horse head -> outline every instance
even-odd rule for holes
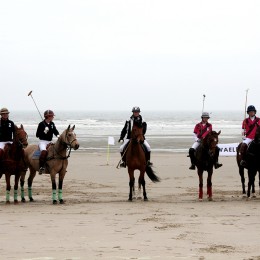
[[[17,142],[22,148],[26,148],[28,145],[28,136],[24,129],[23,125],[21,123],[21,126],[19,127],[15,125],[15,131],[14,138],[14,142]]]
[[[77,150],[79,148],[79,144],[76,137],[76,134],[74,133],[75,125],[72,127],[69,125],[67,129],[63,131],[59,138],[63,144],[67,146],[69,149],[74,148],[72,149]]]
[[[204,147],[207,147],[211,156],[214,156],[215,152],[217,148],[218,141],[218,137],[221,132],[222,131],[216,132],[217,131],[212,131],[203,139],[203,143]]]
[[[131,135],[131,139],[135,142],[139,143],[143,143],[144,141],[143,128],[138,126],[134,124],[132,130]]]

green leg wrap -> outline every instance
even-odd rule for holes
[[[6,201],[10,201],[10,191],[7,190],[6,193]]]
[[[32,187],[28,187],[28,194],[29,198],[32,198]]]
[[[14,201],[17,201],[18,195],[18,190],[14,190]]]
[[[52,190],[52,199],[53,201],[56,200],[56,190]]]
[[[24,191],[24,187],[21,187],[21,198],[24,199],[24,194],[25,196]]]
[[[58,196],[59,201],[63,199],[62,196],[63,194],[62,189],[59,189]]]

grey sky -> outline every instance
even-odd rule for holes
[[[248,102],[260,109],[259,95],[260,48],[260,1],[220,0],[216,1],[206,0],[184,0],[180,1],[168,0],[86,0],[82,1],[50,0],[18,0],[16,1],[0,1],[0,83],[1,87],[0,106],[5,106],[11,110],[34,109],[34,104],[27,94],[33,89],[33,97],[42,111],[48,108],[56,110],[64,109],[103,110],[128,110],[134,105],[139,105],[143,111],[156,109],[185,110],[193,109],[200,110],[202,106],[202,95],[206,93],[205,110],[229,109],[244,110],[245,90],[249,87]]]

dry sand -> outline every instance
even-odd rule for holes
[[[153,184],[146,175],[147,193],[149,201],[136,200],[128,203],[129,181],[126,169],[116,169],[120,154],[114,153],[110,156],[109,165],[106,165],[106,154],[98,153],[78,153],[74,152],[69,160],[68,172],[65,178],[63,192],[66,205],[52,205],[51,196],[51,183],[48,175],[43,176],[37,175],[34,182],[34,196],[35,202],[5,205],[5,182],[2,176],[0,187],[0,259],[28,259],[41,260],[64,259],[201,259],[245,259],[260,260],[260,202],[259,195],[254,199],[244,199],[241,195],[241,184],[234,157],[220,158],[224,166],[213,173],[213,201],[209,202],[206,198],[200,203],[198,199],[198,178],[196,172],[188,170],[189,160],[185,154],[169,154],[163,153],[153,154],[152,160],[157,173],[163,181]],[[206,183],[206,173],[203,181]]]

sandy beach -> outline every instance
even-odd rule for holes
[[[220,160],[225,166],[213,172],[213,201],[208,201],[206,197],[206,173],[204,177],[204,198],[201,203],[198,199],[198,178],[196,172],[188,170],[189,160],[184,153],[153,153],[152,159],[156,173],[161,179],[161,183],[152,183],[146,175],[148,202],[137,200],[128,203],[129,181],[126,169],[115,169],[120,157],[118,153],[111,153],[108,166],[106,153],[73,152],[69,161],[68,171],[64,181],[63,198],[67,202],[63,205],[52,205],[51,194],[51,183],[48,175],[37,175],[34,180],[33,191],[34,202],[20,203],[14,206],[12,189],[11,205],[5,205],[5,180],[2,176],[0,187],[0,259],[46,260],[59,259],[206,259],[241,259],[260,260],[260,254],[259,244],[260,238],[260,201],[258,181],[256,183],[257,197],[253,199],[242,198],[241,191],[241,183],[234,157],[221,157]]]

